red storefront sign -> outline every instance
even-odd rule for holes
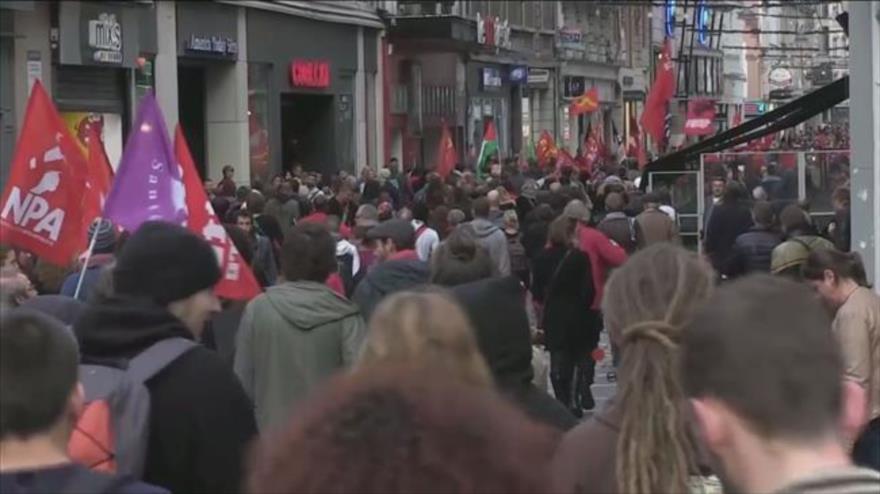
[[[716,112],[716,108],[715,101],[710,99],[696,99],[688,102],[687,117],[684,127],[684,134],[691,136],[698,136],[712,134],[715,132],[715,127],[714,120]]]
[[[327,88],[330,84],[330,71],[329,62],[317,60],[302,60],[298,59],[293,61],[290,66],[290,76],[291,84],[296,87]]]

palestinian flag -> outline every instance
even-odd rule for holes
[[[488,163],[491,157],[497,154],[498,148],[497,134],[493,120],[489,120],[486,125],[478,159],[476,165],[476,173],[478,178],[482,178],[483,174],[488,172]]]

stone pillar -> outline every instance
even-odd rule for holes
[[[357,30],[357,69],[354,81],[354,119],[355,125],[353,126],[354,136],[354,172],[359,175],[362,168],[369,163],[369,159],[367,155],[366,106],[369,95],[366,88],[366,80],[364,68],[364,59],[365,55],[364,46],[364,28],[358,25]]]
[[[880,220],[880,143],[877,138],[880,133],[880,2],[849,2],[850,58],[850,96],[851,174],[852,249],[861,254],[869,280],[875,285],[875,290],[879,290],[880,274]]]
[[[248,118],[248,80],[246,17],[244,8],[237,9],[238,21],[238,59],[233,63],[217,63],[207,65],[205,73],[205,92],[206,96],[205,119],[207,176],[216,179],[222,178],[222,168],[226,165],[232,165],[235,169],[235,179],[238,184],[250,184],[250,156]]]
[[[49,38],[50,26],[50,4],[46,2],[34,2],[32,11],[21,11],[3,10],[1,15],[8,16],[14,16],[14,27],[15,33],[13,53],[14,90],[16,129],[16,139],[21,130],[27,103],[30,93],[28,85],[28,66],[29,54],[32,59],[39,59],[42,73],[41,82],[48,94],[52,95],[52,57]]]
[[[156,15],[156,30],[157,52],[154,63],[155,83],[155,92],[157,100],[164,115],[169,132],[173,133],[179,119],[178,96],[176,8],[175,2],[160,1],[154,3]]]

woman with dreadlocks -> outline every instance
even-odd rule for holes
[[[678,372],[678,341],[682,331],[696,309],[707,300],[713,288],[714,273],[709,266],[684,249],[667,244],[657,244],[639,252],[614,272],[606,289],[602,307],[606,325],[612,340],[622,351],[617,395],[597,416],[575,428],[566,435],[556,455],[552,479],[559,492],[614,492],[630,494],[703,492],[696,445]]]

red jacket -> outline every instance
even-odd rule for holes
[[[595,290],[595,295],[591,308],[595,310],[600,310],[607,271],[623,264],[627,258],[626,253],[622,247],[612,241],[599,230],[580,224],[577,228],[579,247],[590,259]]]

